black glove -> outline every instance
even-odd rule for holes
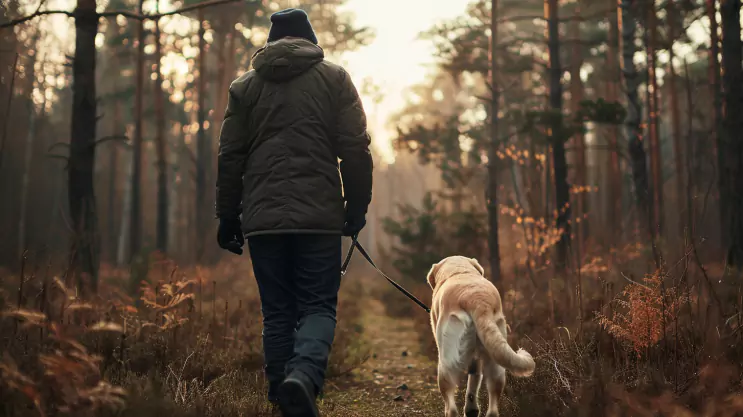
[[[362,212],[357,212],[353,213],[347,213],[345,223],[343,230],[343,235],[348,237],[352,237],[356,235],[365,227],[366,223],[365,214]]]
[[[217,236],[217,240],[220,247],[238,255],[242,255],[243,251],[242,247],[245,241],[241,227],[241,221],[236,218],[224,218],[220,220]]]

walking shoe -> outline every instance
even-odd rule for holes
[[[315,391],[311,382],[300,372],[292,372],[279,387],[279,398],[281,410],[284,417],[320,417],[316,404],[316,400]]]

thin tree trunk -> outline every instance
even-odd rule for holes
[[[641,127],[641,121],[642,109],[638,93],[639,82],[637,70],[633,61],[636,50],[635,43],[636,23],[634,13],[634,0],[621,0],[619,4],[620,8],[621,43],[622,57],[621,66],[625,91],[627,96],[627,117],[624,121],[632,169],[634,188],[639,214],[638,218],[641,229],[645,229],[650,236],[654,236],[653,229],[650,225],[650,211],[648,185],[647,157],[643,144],[643,133]]]
[[[132,184],[131,188],[130,229],[129,235],[130,251],[129,256],[131,261],[140,254],[141,246],[141,233],[142,227],[141,204],[142,164],[143,142],[143,99],[144,77],[144,54],[145,32],[143,22],[141,19],[138,23],[138,31],[136,66],[135,95],[134,117],[135,129],[132,151],[132,174],[131,178]],[[143,13],[143,6],[144,0],[139,0],[139,14]]]
[[[205,130],[206,112],[205,106],[206,82],[206,45],[204,36],[205,32],[204,10],[200,8],[198,17],[199,23],[199,60],[197,115],[198,126],[197,141],[196,192],[196,227],[198,240],[196,244],[197,251],[196,256],[197,261],[202,260],[205,253],[205,244],[203,236],[205,237],[207,221],[206,214],[207,176],[209,172],[210,163],[211,145],[207,139]]]
[[[743,73],[743,43],[741,39],[741,25],[740,20],[741,0],[721,0],[720,13],[722,17],[722,45],[723,89],[724,105],[722,146],[718,149],[723,156],[719,175],[721,200],[723,229],[728,231],[728,239],[726,243],[728,267],[743,268],[743,208],[743,135]]]
[[[720,224],[720,230],[721,248],[725,248],[728,241],[729,230],[728,230],[723,217],[725,208],[727,205],[726,199],[728,194],[723,188],[725,181],[721,176],[724,165],[725,167],[724,143],[723,108],[721,69],[720,60],[719,62],[720,52],[719,26],[717,19],[717,0],[707,0],[706,4],[707,16],[710,22],[710,49],[708,58],[709,64],[709,69],[710,87],[712,91],[713,105],[713,121],[712,128],[716,140],[714,140],[719,174],[718,179],[719,207],[721,211]]]
[[[18,63],[20,54],[14,52],[14,58],[11,77],[8,90],[8,96],[6,104],[3,125],[2,137],[0,139],[0,168],[2,167],[9,128],[11,124],[11,114],[13,98],[15,97],[15,93],[14,88],[16,77],[18,73]]]
[[[720,158],[718,149],[720,144],[721,127],[722,119],[722,105],[721,74],[719,58],[719,34],[718,36],[719,27],[717,19],[717,8],[716,6],[717,0],[706,0],[706,6],[707,14],[710,24],[710,47],[708,59],[709,63],[709,68],[710,88],[712,93],[713,103],[713,124],[712,128],[716,139],[712,142],[718,157],[718,163],[720,162]]]
[[[129,226],[131,221],[131,216],[132,184],[133,170],[134,164],[130,161],[124,181],[124,189],[123,191],[124,199],[121,212],[121,222],[119,230],[119,236],[117,248],[117,265],[122,265],[126,262],[127,256],[126,250],[128,241],[130,237],[128,233],[132,230]],[[133,153],[132,151],[130,158],[133,158]]]
[[[35,67],[38,51],[30,56],[26,74],[27,82],[26,90],[27,94],[28,127],[24,157],[24,164],[22,180],[20,201],[19,224],[18,259],[21,259],[23,253],[27,248],[27,235],[26,226],[27,218],[26,213],[28,198],[32,158],[36,133],[36,120],[37,118],[35,106],[33,100],[33,92],[36,79]],[[38,45],[38,30],[31,44]]]
[[[98,30],[98,19],[95,0],[78,0],[75,16],[76,37],[75,54],[73,65],[73,99],[70,149],[68,169],[68,201],[73,230],[73,234],[70,257],[70,269],[78,275],[78,286],[83,294],[87,293],[87,286],[83,284],[86,278],[90,280],[90,291],[97,292],[99,260],[99,242],[93,182],[95,155],[97,104],[95,77],[96,73],[96,53],[95,40]]]
[[[674,158],[676,182],[676,199],[677,203],[676,207],[683,207],[686,201],[684,192],[685,186],[683,161],[684,161],[681,133],[680,111],[678,99],[677,83],[678,77],[673,63],[675,56],[673,48],[676,38],[676,30],[677,24],[673,16],[675,16],[675,5],[674,0],[668,0],[667,7],[669,47],[669,83],[668,88],[669,92],[671,124],[674,149]],[[680,216],[679,221],[681,236],[683,236],[684,227],[683,216]]]
[[[491,0],[491,12],[490,77],[491,91],[490,128],[490,141],[488,149],[488,184],[486,194],[489,227],[488,244],[491,281],[497,284],[501,281],[501,263],[498,236],[499,236],[498,215],[498,183],[497,179],[498,169],[497,158],[498,140],[498,129],[499,93],[496,81],[497,67],[497,36],[498,0]]]
[[[156,245],[158,250],[165,256],[168,252],[168,206],[169,202],[168,187],[168,172],[164,104],[163,81],[161,71],[161,60],[162,58],[159,19],[155,21],[155,83],[153,88],[156,120],[156,135],[155,140],[157,156],[157,167],[158,171],[157,180],[157,204]],[[156,0],[156,13],[159,13],[159,0]]]
[[[226,80],[226,56],[234,53],[234,51],[231,52],[226,46],[230,32],[226,33],[222,30],[217,30],[214,44],[215,52],[217,56],[217,67],[216,76],[217,86],[219,93],[217,96],[214,114],[215,114],[214,120],[222,120],[226,109],[226,104],[227,96],[224,92],[228,90],[231,80]],[[215,140],[212,142],[216,145],[219,134],[219,129],[214,129],[213,133]]]
[[[118,206],[116,189],[117,191],[118,179],[119,145],[113,141],[110,145],[109,164],[109,182],[108,186],[109,190],[108,199],[108,231],[107,235],[109,240],[110,249],[109,256],[110,262],[119,264],[118,254],[121,243],[114,243],[119,241],[116,226],[116,215]],[[115,97],[113,103],[113,135],[123,135],[122,131],[121,104],[119,98]],[[117,76],[114,80],[114,94],[118,94]],[[114,67],[118,69],[118,59],[114,53]]]
[[[647,62],[648,80],[647,85],[648,95],[647,99],[648,107],[648,119],[650,154],[650,166],[652,178],[653,210],[654,219],[653,226],[659,233],[663,233],[663,182],[662,165],[659,130],[658,88],[657,79],[657,55],[656,51],[657,41],[657,19],[654,0],[646,0],[646,21],[648,37],[647,46]]]
[[[576,115],[581,108],[581,102],[584,97],[584,87],[580,75],[583,59],[580,48],[573,47],[571,57],[570,81],[571,109]],[[586,218],[586,214],[588,210],[588,195],[583,188],[576,196],[577,205],[575,216],[577,227],[577,242],[582,245],[585,240],[588,236],[588,223]],[[574,137],[577,155],[576,162],[576,180],[580,187],[585,187],[588,181],[587,176],[586,155],[585,138],[583,133],[579,132]],[[571,35],[572,39],[580,39],[580,25],[581,19],[579,3],[575,9],[574,19],[571,23]]]
[[[609,236],[614,236],[621,231],[622,205],[622,184],[619,160],[618,127],[611,125],[608,129],[609,151],[607,165],[609,169],[607,186],[609,201],[607,208],[607,219],[609,226]],[[618,95],[617,80],[621,77],[617,61],[618,53],[618,14],[615,6],[617,0],[609,0],[610,5],[607,59],[608,76],[607,85],[607,100],[611,103],[618,102]]]
[[[548,26],[549,40],[548,40],[550,60],[549,66],[550,86],[549,102],[552,113],[552,123],[550,135],[554,170],[557,219],[557,226],[562,232],[557,245],[557,257],[556,268],[559,273],[564,273],[567,269],[570,250],[571,226],[569,221],[571,212],[569,190],[567,179],[567,166],[565,153],[562,111],[562,69],[560,57],[559,24],[558,0],[548,0],[546,5],[548,9]]]

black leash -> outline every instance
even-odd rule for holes
[[[345,275],[355,249],[357,248],[361,254],[372,267],[383,277],[396,288],[428,313],[430,313],[430,308],[399,284],[390,278],[382,271],[377,266],[363,247],[358,241],[358,236],[357,235],[352,238],[352,244],[348,252],[341,269],[341,275]]]

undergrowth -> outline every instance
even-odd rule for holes
[[[555,279],[554,270],[544,268],[529,278],[526,271],[519,275],[508,274],[498,284],[509,329],[509,342],[513,348],[523,347],[533,354],[537,363],[535,375],[529,378],[509,377],[501,409],[504,415],[545,416],[644,416],[723,417],[743,415],[743,349],[741,345],[741,282],[720,268],[708,267],[693,257],[691,248],[683,258],[672,264],[664,263],[645,274],[647,248],[636,243],[602,256],[588,254],[580,272],[564,278],[573,291],[572,296],[558,293],[542,293],[546,287],[533,284]],[[390,316],[413,318],[423,350],[435,361],[438,355],[428,315],[420,313],[412,303],[391,302],[386,305]],[[423,300],[430,301],[432,291],[425,283],[425,273],[418,276],[403,275],[402,280],[409,289]],[[386,300],[398,299],[387,294]]]
[[[167,415],[190,416],[268,416],[276,414],[266,402],[261,340],[262,321],[259,300],[249,261],[224,262],[211,269],[193,268],[181,270],[167,260],[155,257],[131,271],[104,269],[98,295],[81,299],[71,282],[70,274],[54,275],[31,274],[20,277],[3,274],[0,302],[4,312],[0,325],[4,354],[0,361],[0,416],[154,416]],[[360,290],[353,282],[345,282],[340,294],[339,320],[328,372],[330,378],[348,373],[367,359],[367,349],[363,342],[359,307],[355,300]]]

